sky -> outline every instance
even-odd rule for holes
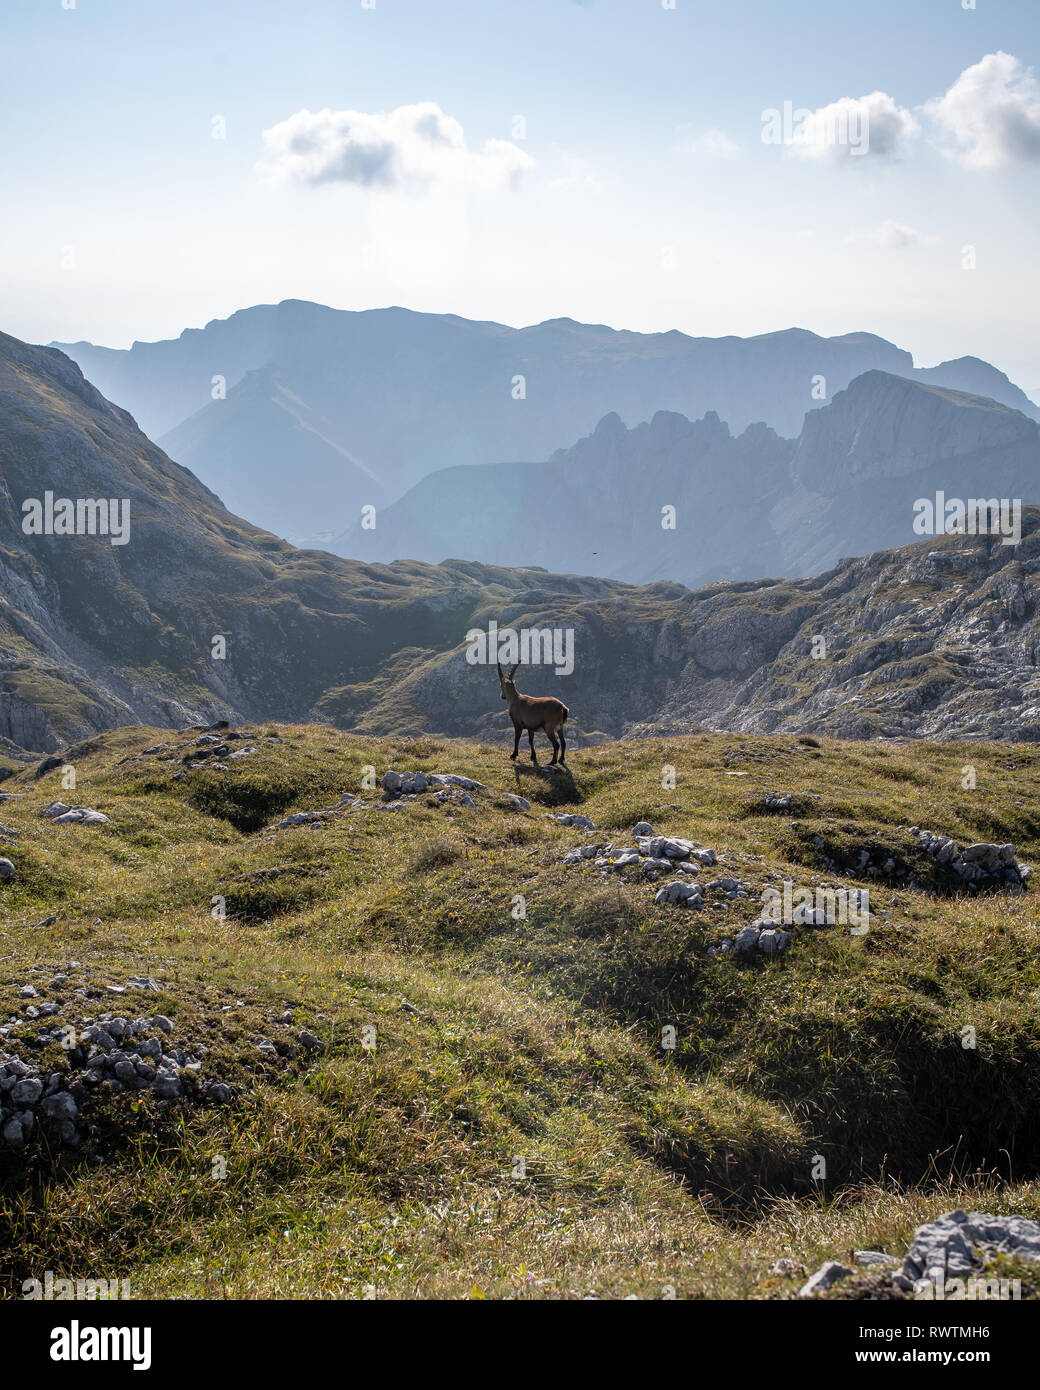
[[[912,351],[920,367],[971,353],[994,363],[1037,399],[1040,394],[1040,82],[1040,2],[1024,0],[521,0],[0,0],[0,329],[33,342],[88,340],[114,347],[172,336],[250,305],[298,297],[352,310],[392,305],[520,325],[561,317],[643,331],[752,335],[797,326],[823,334],[872,331]]]

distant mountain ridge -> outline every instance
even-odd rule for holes
[[[143,430],[237,511],[281,535],[312,539],[347,533],[365,506],[389,504],[434,470],[517,459],[541,461],[592,430],[610,411],[635,424],[664,411],[697,418],[713,410],[737,435],[761,421],[786,438],[798,435],[805,415],[867,371],[877,370],[984,395],[1040,420],[1040,410],[997,369],[973,357],[918,371],[909,353],[870,333],[853,333],[825,338],[799,328],[752,337],[695,338],[679,332],[644,334],[560,318],[524,328],[393,308],[354,312],[292,300],[246,309],[170,340],[115,351],[85,343],[59,344],[105,395],[131,412]]]
[[[817,731],[852,737],[976,737],[1040,740],[1040,512],[1027,513],[1018,547],[984,536],[946,536],[840,563],[816,578],[713,584],[694,592],[668,582],[639,587],[607,580],[468,562],[369,564],[293,547],[232,515],[190,472],[169,460],[57,350],[32,347],[0,333],[0,738],[42,753],[120,723],[179,724],[216,718],[326,721],[362,733],[505,734],[505,718],[493,669],[466,661],[467,633],[490,625],[570,630],[575,656],[574,675],[563,677],[544,667],[525,671],[522,688],[565,698],[577,751],[589,732],[650,734],[710,728],[750,731]],[[50,491],[57,497],[129,500],[130,543],[114,547],[105,535],[27,535],[24,504]],[[665,418],[663,429],[725,451],[729,435],[715,419],[697,425]],[[770,446],[764,431],[751,430],[734,442],[744,450]],[[621,448],[620,422],[610,421],[604,434]],[[227,639],[227,659],[214,658],[217,635]]]
[[[713,411],[695,423],[668,411],[628,430],[615,412],[603,418],[592,434],[544,462],[447,469],[429,476],[379,515],[374,531],[357,526],[331,547],[361,558],[387,560],[406,557],[435,562],[452,557],[508,564],[538,563],[551,570],[590,573],[640,584],[666,578],[693,587],[718,579],[758,579],[764,574],[792,576],[820,573],[841,560],[914,541],[915,501],[942,491],[954,498],[994,497],[1040,504],[1040,426],[1020,412],[983,398],[874,371],[859,376],[828,405],[807,414],[799,439],[789,442],[759,423],[735,437]]]

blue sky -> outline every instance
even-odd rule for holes
[[[797,325],[825,333],[871,330],[910,348],[920,366],[971,352],[994,362],[1035,395],[1040,389],[1035,307],[1040,299],[1040,89],[1030,69],[1040,61],[1040,4],[1027,0],[875,0],[862,4],[743,0],[585,0],[309,0],[176,0],[5,0],[0,41],[4,200],[0,213],[0,327],[32,341],[88,339],[113,346],[173,335],[251,304],[298,296],[352,309],[392,304],[520,324],[561,316],[643,330],[752,334]],[[763,112],[785,106],[819,115],[801,146],[763,143]],[[869,148],[859,157],[833,133],[842,110],[869,115]]]

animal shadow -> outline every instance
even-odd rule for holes
[[[517,793],[541,804],[553,806],[579,803],[584,799],[568,767],[559,765],[519,763],[513,765]]]

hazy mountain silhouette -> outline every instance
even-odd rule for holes
[[[1000,371],[972,357],[916,372],[909,353],[874,335],[856,332],[827,339],[799,328],[752,337],[696,338],[677,332],[644,334],[557,319],[522,329],[394,308],[350,313],[291,299],[278,305],[249,308],[174,339],[115,351],[86,343],[60,344],[105,395],[131,412],[143,430],[241,513],[282,535],[313,539],[348,532],[365,505],[392,501],[436,469],[511,459],[545,460],[563,444],[591,432],[610,411],[631,423],[650,420],[661,410],[695,419],[712,410],[738,435],[759,421],[787,437],[797,436],[805,413],[843,389],[854,377],[874,369],[983,394],[1039,419],[1040,412]]]
[[[993,497],[1040,502],[1040,426],[1021,413],[984,398],[933,387],[877,371],[858,376],[830,405],[807,414],[799,440],[787,441],[760,423],[735,438],[713,412],[694,424],[678,414],[660,412],[649,422],[627,429],[617,414],[606,415],[592,434],[543,463],[515,463],[442,470],[425,479],[378,515],[374,531],[357,526],[332,542],[334,549],[362,558],[443,560],[451,556],[513,565],[536,563],[557,571],[590,573],[644,584],[662,578],[694,586],[717,578],[754,579],[764,574],[817,574],[838,560],[914,541],[914,501],[942,491],[952,498]],[[675,508],[674,529],[668,526],[667,506]]]

